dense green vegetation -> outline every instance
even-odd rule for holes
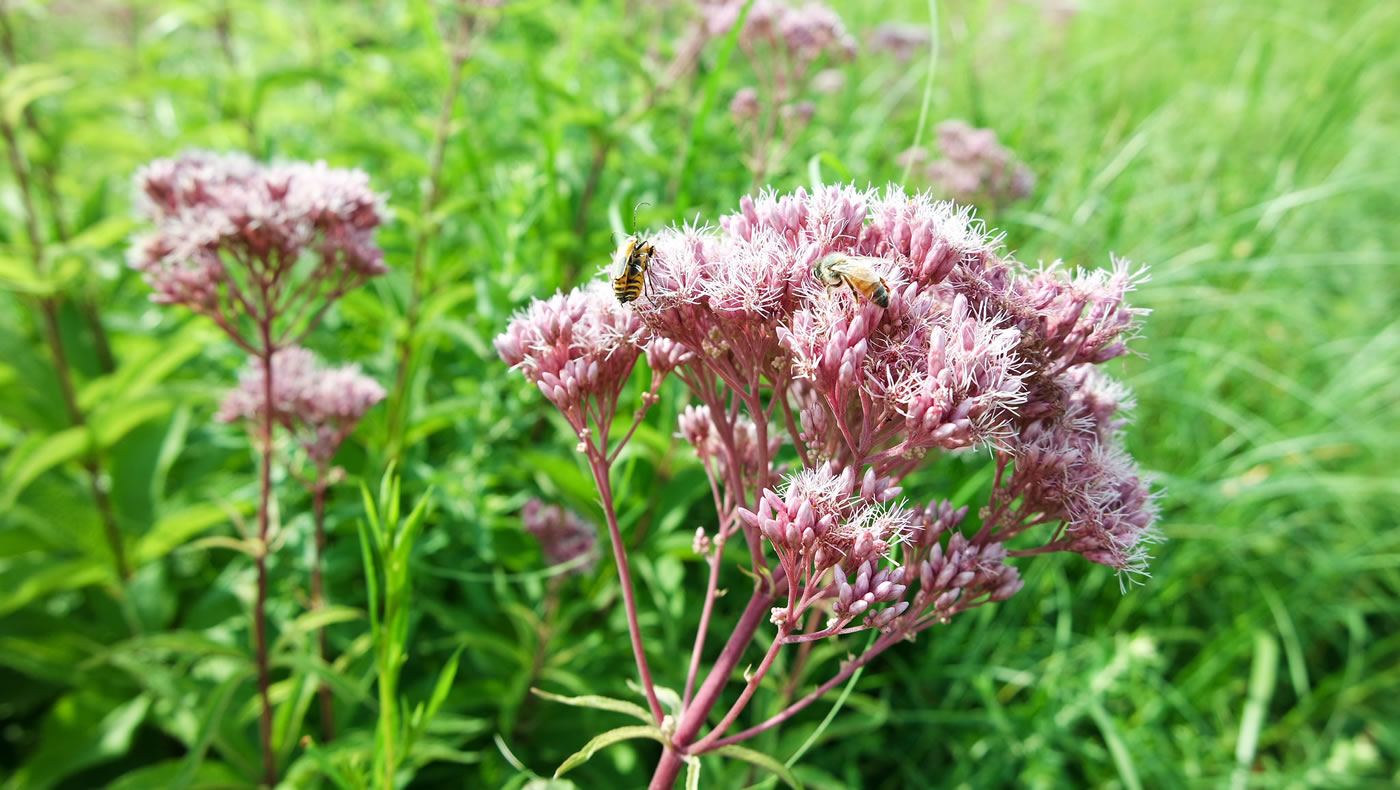
[[[632,217],[647,228],[731,212],[753,179],[727,106],[737,90],[760,81],[740,51],[726,61],[724,38],[708,41],[694,70],[662,79],[695,14],[686,4],[513,2],[471,18],[446,0],[6,2],[1,100],[9,159],[0,174],[0,541],[0,768],[12,789],[253,787],[260,776],[249,629],[254,565],[239,546],[257,502],[256,458],[243,430],[211,419],[245,356],[206,320],[148,303],[149,288],[123,262],[134,219],[128,179],[142,163],[192,147],[363,168],[395,212],[379,237],[393,272],[346,297],[307,342],[329,361],[357,362],[392,391],[337,456],[348,480],[331,490],[326,573],[333,666],[320,665],[306,609],[312,502],[295,479],[277,480],[281,541],[271,559],[275,737],[286,787],[335,787],[329,773],[370,776],[382,704],[370,620],[362,543],[368,490],[389,529],[395,458],[403,520],[425,499],[419,536],[397,566],[412,585],[397,692],[406,720],[456,661],[446,699],[407,755],[400,781],[418,787],[521,787],[622,718],[532,697],[527,687],[637,699],[617,580],[609,562],[564,582],[556,604],[538,547],[520,528],[520,507],[532,495],[598,517],[594,486],[554,408],[498,360],[490,341],[522,303],[594,276]],[[923,120],[927,51],[907,63],[863,45],[837,93],[811,95],[816,115],[764,181],[783,191],[818,181],[882,184],[903,178],[897,156],[946,117],[993,128],[1039,179],[1029,200],[981,211],[1019,259],[1106,267],[1111,252],[1153,268],[1136,302],[1154,310],[1121,373],[1139,394],[1129,447],[1167,490],[1153,577],[1121,594],[1113,572],[1066,554],[1026,564],[1026,589],[881,657],[795,770],[809,787],[1382,787],[1400,783],[1400,427],[1400,164],[1400,5],[1368,2],[1092,3],[1061,17],[1030,1],[937,3],[940,54]],[[658,684],[680,686],[705,580],[690,539],[715,514],[702,469],[674,434],[682,390],[667,387],[614,479]],[[659,748],[628,740],[570,773],[580,787],[644,787]],[[888,20],[928,24],[931,6],[906,0],[834,3],[857,39]],[[785,760],[821,723],[835,693],[753,747]],[[321,680],[335,689],[338,736],[322,745],[314,695]],[[707,759],[702,787],[741,787],[750,766]],[[106,534],[93,469],[132,572],[123,579]],[[66,409],[59,368],[71,378],[85,427]],[[822,646],[815,657],[834,667],[848,647]],[[55,359],[47,317],[53,316],[67,359]],[[749,716],[777,703],[766,689]],[[732,566],[724,585],[748,584]],[[720,620],[740,606],[721,598]]]

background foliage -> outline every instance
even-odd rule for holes
[[[684,4],[512,2],[472,34],[445,139],[437,196],[426,200],[443,97],[452,84],[454,12],[426,1],[7,2],[13,59],[4,66],[3,109],[32,172],[44,256],[37,266],[13,169],[0,183],[0,685],[0,767],[10,788],[251,787],[258,775],[248,630],[252,562],[229,548],[254,505],[254,459],[240,430],[210,420],[243,358],[208,322],[147,304],[148,289],[123,264],[133,170],[148,160],[194,146],[366,168],[397,214],[380,239],[396,272],[347,297],[309,343],[327,359],[359,362],[389,386],[401,347],[413,350],[401,438],[380,406],[338,457],[351,479],[332,494],[328,583],[334,667],[318,665],[305,611],[310,505],[293,480],[279,486],[284,540],[273,560],[277,736],[287,786],[330,787],[326,766],[368,766],[378,703],[358,526],[366,517],[356,480],[373,489],[400,445],[404,511],[433,490],[408,567],[414,590],[399,691],[408,707],[427,701],[442,668],[461,651],[455,680],[400,778],[418,787],[520,787],[531,770],[545,777],[589,735],[622,723],[616,715],[530,698],[527,687],[625,697],[633,670],[611,567],[566,582],[554,608],[537,548],[520,529],[518,509],[533,494],[597,516],[592,485],[550,406],[497,360],[489,341],[521,303],[594,275],[637,201],[643,228],[731,210],[750,182],[726,103],[754,75],[742,56],[719,68],[717,40],[706,47],[698,69],[639,110],[691,18]],[[929,120],[958,117],[995,129],[1040,178],[1032,199],[986,216],[1020,258],[1102,267],[1111,251],[1154,267],[1138,302],[1156,310],[1124,373],[1140,394],[1129,446],[1166,484],[1164,544],[1147,584],[1121,595],[1112,573],[1069,555],[1027,564],[1027,588],[1009,602],[975,612],[877,660],[797,773],[813,787],[1372,787],[1400,782],[1400,484],[1400,414],[1400,168],[1400,5],[1362,2],[1087,3],[1063,23],[1035,2],[945,2]],[[701,469],[672,436],[681,393],[670,389],[634,441],[616,484],[658,683],[679,686],[704,584],[690,535],[714,517]],[[865,48],[769,182],[783,190],[825,179],[880,184],[901,177],[894,157],[915,141],[926,70]],[[582,787],[643,786],[657,754],[654,743],[613,746],[571,775]],[[75,427],[64,409],[40,316],[54,303],[88,428]],[[858,38],[884,21],[928,22],[924,3],[850,0],[835,5]],[[116,573],[85,468],[94,449],[133,574]],[[334,683],[341,735],[330,745],[302,744],[317,678]],[[785,759],[822,719],[825,701],[755,747]],[[917,495],[956,494],[972,466],[946,463]],[[707,761],[705,786],[739,786],[748,766]],[[424,284],[420,321],[405,321],[416,254]],[[111,339],[110,368],[86,318],[90,307]]]

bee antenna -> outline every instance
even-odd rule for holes
[[[634,208],[634,218],[632,231],[635,235],[637,226],[637,212],[641,205],[645,205],[649,206],[652,205],[648,202],[642,202],[635,205]]]

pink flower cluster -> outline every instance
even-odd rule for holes
[[[1011,151],[1000,144],[994,130],[975,128],[962,120],[949,120],[939,124],[937,128],[939,147],[942,158],[928,162],[928,151],[920,147],[908,149],[899,158],[899,165],[924,166],[925,175],[940,194],[953,200],[966,203],[985,202],[1001,205],[1028,197],[1034,188],[1035,178],[1029,167],[1015,159]]]
[[[357,365],[327,367],[308,350],[300,347],[289,347],[272,354],[272,415],[274,423],[292,432],[313,461],[319,465],[328,464],[343,442],[369,409],[384,399],[386,392],[377,382],[361,373]],[[257,426],[266,418],[264,369],[260,361],[253,358],[241,376],[238,385],[226,394],[216,418],[224,423],[245,420]]]
[[[524,529],[537,539],[548,563],[552,565],[573,564],[569,572],[576,574],[586,573],[597,561],[597,531],[578,515],[557,505],[546,505],[537,499],[528,500],[522,510]]]
[[[305,253],[315,255],[306,279],[336,296],[367,278],[388,271],[372,235],[385,216],[384,200],[370,189],[365,172],[330,168],[324,162],[263,165],[241,154],[189,152],[175,158],[157,160],[142,168],[134,178],[140,210],[157,225],[154,231],[135,239],[128,260],[155,290],[155,302],[184,305],[205,314],[276,316],[292,310],[290,281]]]
[[[901,63],[907,63],[931,45],[929,26],[895,22],[886,22],[876,27],[869,35],[868,42],[871,51],[889,54]]]
[[[557,293],[546,301],[535,300],[494,342],[498,353],[513,369],[517,369],[563,413],[583,441],[591,437],[590,418],[606,436],[620,394],[644,346],[647,333],[637,313],[618,303],[610,287],[602,281],[596,281],[567,293]],[[655,361],[673,367],[684,357],[684,351],[673,345],[657,349]]]
[[[719,220],[719,231],[689,225],[656,233],[646,293],[630,306],[619,306],[598,283],[529,307],[496,342],[503,358],[535,382],[566,413],[582,414],[576,392],[603,389],[603,402],[612,403],[642,348],[664,346],[670,366],[699,402],[680,417],[680,434],[692,444],[736,518],[721,518],[721,538],[739,531],[776,553],[789,599],[772,614],[790,642],[870,628],[910,634],[971,607],[1004,599],[1021,588],[1011,557],[1068,550],[1123,571],[1141,570],[1157,513],[1149,481],[1122,448],[1119,431],[1130,397],[1094,366],[1125,353],[1145,311],[1127,305],[1126,296],[1143,277],[1118,261],[1112,270],[1070,274],[1056,265],[1033,270],[997,254],[998,241],[954,204],[891,187],[883,192],[840,186],[742,199],[738,211]],[[902,482],[934,454],[989,446],[997,472],[991,498],[970,529],[960,529],[969,511],[935,499],[924,509],[899,502]],[[891,292],[887,309],[845,288],[828,288],[812,274],[815,262],[834,251],[869,261]],[[820,630],[801,634],[802,613],[819,606],[830,618]]]
[[[847,32],[838,14],[827,5],[817,2],[807,2],[799,6],[776,0],[754,0],[740,35],[740,42],[747,48],[770,46],[803,64],[808,64],[823,54],[855,56],[858,44]],[[707,31],[712,36],[724,35],[733,29],[747,0],[709,0],[701,4]]]

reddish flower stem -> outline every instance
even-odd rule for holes
[[[832,678],[804,697],[777,714],[757,725],[734,735],[711,742],[706,746],[711,750],[741,742],[772,728],[796,714],[846,679],[856,670],[868,662],[902,637],[903,633],[893,633],[880,638],[874,645],[858,658],[849,662]]]
[[[694,697],[679,718],[671,745],[664,750],[649,786],[649,790],[668,790],[672,788],[684,762],[682,752],[700,730],[729,680],[745,649],[764,620],[764,616],[773,600],[771,587],[761,584],[754,592],[719,656]]]
[[[592,442],[587,442],[588,460],[598,488],[609,531],[610,541],[620,581],[628,623],[629,634],[642,685],[652,714],[657,724],[661,724],[664,714],[654,688],[641,634],[632,582],[625,549],[616,516],[610,482],[610,467],[603,454]]]
[[[273,347],[271,318],[262,320],[260,327],[262,346],[259,356],[263,367],[263,418],[260,427],[261,456],[260,493],[258,516],[257,588],[253,624],[260,704],[259,730],[265,785],[275,787],[277,779],[277,770],[272,741],[272,708],[270,700],[270,675],[265,613],[268,585],[267,558],[269,551],[268,535],[270,522],[271,487],[271,469],[273,461],[273,415],[275,411],[273,392]]]
[[[708,631],[710,617],[717,597],[718,582],[724,547],[726,540],[726,528],[722,523],[715,538],[710,559],[710,574],[700,619],[696,634],[684,689],[682,707],[686,707],[690,703]]]
[[[759,666],[749,678],[739,697],[719,723],[703,738],[692,747],[694,753],[704,753],[731,726],[751,699],[779,653],[789,632],[788,627],[783,625],[774,638]]]

